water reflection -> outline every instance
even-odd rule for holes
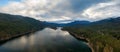
[[[26,36],[23,36],[19,38],[15,39],[4,44],[0,47],[0,51],[3,52],[81,52],[79,51],[86,52],[90,52],[90,51],[89,47],[84,43],[85,42],[79,41],[72,36],[66,31],[62,31],[61,28],[56,29],[56,30],[49,28],[45,28],[44,30],[40,31],[37,32]]]

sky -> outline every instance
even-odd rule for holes
[[[120,16],[120,0],[0,0],[0,13],[6,13],[15,15],[19,15],[26,16],[37,19],[41,21],[47,21],[51,22],[58,21],[68,21],[73,20],[71,21],[77,20],[81,20],[96,21],[108,18],[114,18]]]

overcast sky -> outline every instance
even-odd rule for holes
[[[120,16],[120,0],[0,0],[0,12],[2,13],[6,13],[16,15],[28,16],[42,21],[61,21],[68,20],[66,21],[73,20],[86,20],[93,21],[109,18],[113,17],[117,17]]]

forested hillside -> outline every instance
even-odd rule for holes
[[[0,40],[8,39],[8,38],[19,35],[27,33],[36,31],[42,29],[44,27],[42,23],[42,22],[39,21],[31,18],[21,16],[17,15],[13,15],[0,13]]]
[[[91,46],[94,50],[96,52],[120,52],[120,17],[116,18],[112,18],[99,21],[93,22],[92,22],[89,24],[82,26],[84,25],[78,25],[78,24],[73,26],[69,26],[68,28],[68,26],[63,28],[63,29],[68,31],[72,33],[75,33],[76,35],[76,37],[83,37],[88,40]]]

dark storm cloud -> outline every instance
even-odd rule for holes
[[[81,12],[86,9],[93,5],[95,5],[95,4],[104,2],[111,1],[109,0],[71,0],[69,1],[71,5],[70,7],[72,8],[69,8],[73,11],[72,12],[76,13]]]

